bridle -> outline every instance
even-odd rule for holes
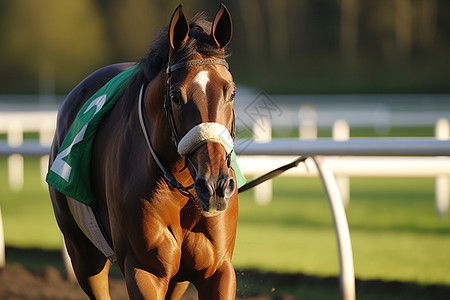
[[[173,72],[177,70],[183,69],[195,66],[212,65],[224,65],[228,70],[228,64],[225,59],[215,58],[191,60],[169,65],[166,70],[167,78],[167,89],[164,98],[164,107],[171,131],[172,139],[179,154],[185,158],[185,166],[179,172],[183,171],[187,168],[189,163],[196,174],[197,170],[189,158],[189,154],[196,149],[202,144],[208,142],[214,142],[222,144],[225,148],[227,152],[227,158],[228,166],[230,169],[231,163],[230,155],[233,149],[234,133],[234,121],[231,135],[226,127],[218,123],[202,123],[195,126],[181,139],[175,125],[171,102],[170,101],[170,78]],[[190,191],[194,186],[194,184],[185,187],[166,169],[158,157],[149,137],[149,133],[145,124],[143,111],[146,111],[143,102],[144,84],[142,84],[139,94],[138,107],[138,112],[141,128],[148,146],[153,157],[163,174],[165,181],[180,192],[182,195],[187,197],[198,204],[194,197]]]
[[[218,64],[225,66],[228,70],[229,66],[225,59],[215,58],[209,58],[205,59],[191,60],[178,63],[175,64],[166,68],[167,80],[167,85],[166,83],[167,88],[164,100],[164,106],[171,130],[172,134],[172,139],[177,149],[180,141],[179,135],[176,129],[173,117],[172,106],[170,102],[171,97],[170,96],[170,78],[173,72],[177,71],[175,70],[185,69],[189,67],[198,66]]]

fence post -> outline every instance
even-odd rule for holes
[[[334,122],[332,129],[332,136],[334,140],[339,141],[344,141],[349,140],[350,136],[350,130],[349,125],[344,119],[339,119]],[[347,176],[336,176],[336,182],[338,186],[343,204],[346,206],[350,203],[350,178]]]
[[[339,256],[340,272],[340,281],[341,299],[346,300],[356,300],[355,287],[355,283],[353,258],[350,235],[345,210],[342,202],[340,198],[340,193],[336,184],[334,176],[331,170],[322,159],[322,157],[313,156],[313,160],[316,166],[323,184],[328,200],[333,219],[337,242]]]
[[[444,175],[438,175],[435,179],[435,204],[437,213],[441,218],[445,217],[448,212],[449,206],[449,201],[450,189],[449,191],[450,180],[448,176]],[[444,118],[440,118],[436,123],[435,128],[435,135],[436,139],[441,140],[450,140],[450,125],[448,120]]]
[[[40,125],[39,132],[39,136],[40,144],[43,146],[50,146],[52,142],[53,136],[55,130],[53,121],[43,120]],[[49,155],[45,155],[40,158],[41,177],[41,182],[44,188],[45,186],[46,188],[46,182],[45,180],[48,169]]]
[[[23,188],[24,180],[24,161],[23,156],[17,154],[13,154],[8,157],[8,177],[9,183],[11,190],[15,191],[19,191]],[[15,147],[20,146],[23,142],[23,127],[22,123],[18,120],[9,123],[7,130],[7,141],[10,147]]]
[[[269,142],[272,138],[272,126],[270,120],[267,118],[259,118],[253,125],[253,138],[254,142],[259,143],[264,143]],[[266,205],[270,203],[272,199],[273,194],[272,189],[272,180],[269,180],[259,185],[254,188],[254,194],[255,202],[260,205]]]
[[[299,138],[302,139],[312,140],[317,138],[318,133],[317,126],[317,113],[315,109],[312,105],[305,104],[300,106],[298,114],[299,118]]]

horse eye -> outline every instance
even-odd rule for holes
[[[172,93],[170,94],[171,102],[178,106],[181,105],[181,95],[178,93]]]
[[[233,101],[235,97],[236,93],[236,90],[233,90],[231,93],[230,97],[230,101]]]

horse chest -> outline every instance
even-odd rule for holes
[[[182,251],[182,263],[191,269],[197,270],[201,270],[209,268],[214,264],[217,250],[217,246],[213,244],[213,242],[204,236],[203,233],[190,233],[187,239],[183,242]]]

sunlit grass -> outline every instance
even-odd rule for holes
[[[409,281],[427,284],[433,283],[450,284],[450,277],[447,273],[450,268],[450,262],[447,258],[450,251],[450,219],[438,219],[434,209],[434,191],[433,179],[416,178],[412,179],[397,178],[379,179],[353,179],[351,181],[351,201],[347,211],[351,235],[356,277],[363,279],[375,279]],[[252,267],[281,272],[299,272],[321,276],[338,275],[339,271],[336,241],[331,216],[325,195],[321,188],[319,180],[314,178],[279,178],[274,181],[274,199],[268,206],[259,206],[253,202],[251,191],[240,198],[240,217],[234,262],[237,267],[247,268]]]
[[[450,218],[441,219],[436,216],[434,205],[434,182],[432,178],[351,178],[351,201],[346,211],[350,227],[356,276],[362,279],[374,279],[408,281],[426,284],[450,284],[450,261],[447,256],[450,251]],[[255,204],[251,190],[240,195],[240,214],[234,261],[236,268],[255,268],[266,271],[302,273],[320,276],[337,276],[339,272],[338,255],[332,220],[325,194],[318,178],[276,178],[274,182],[274,199],[267,207]],[[18,247],[35,247],[47,249],[59,249],[61,245],[61,236],[56,224],[47,190],[41,185],[38,158],[25,158],[25,190],[18,192],[11,191],[7,183],[6,158],[0,158],[0,204],[3,217],[6,245]]]
[[[0,204],[2,212],[4,227],[5,242],[7,246],[26,247],[37,247],[47,249],[57,249],[61,247],[61,236],[59,232],[53,212],[47,188],[43,186],[40,180],[40,172],[39,159],[35,158],[25,158],[25,188],[20,191],[12,191],[8,184],[7,166],[6,159],[2,157],[0,160]]]

